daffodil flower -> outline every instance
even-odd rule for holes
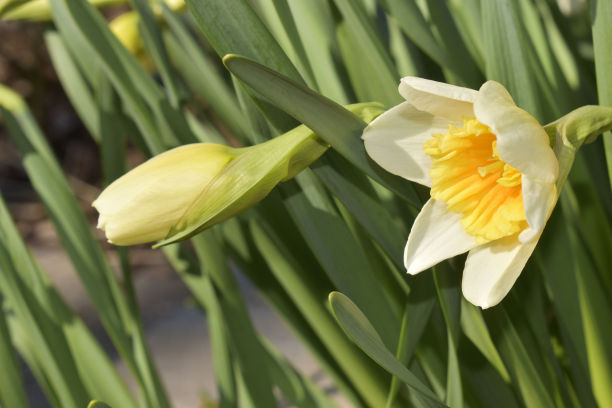
[[[416,274],[446,259],[469,251],[465,265],[462,284],[464,296],[472,303],[483,308],[494,306],[502,300],[515,282],[533,251],[558,197],[556,185],[559,165],[545,130],[530,114],[516,106],[512,98],[502,85],[493,81],[486,82],[478,91],[414,77],[402,78],[399,90],[406,101],[381,115],[366,128],[363,135],[366,150],[372,159],[388,171],[431,188],[431,196],[415,220],[405,250],[404,261],[408,273]]]

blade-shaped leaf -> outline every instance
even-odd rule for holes
[[[410,202],[416,205],[419,201],[410,184],[402,179],[383,170],[368,157],[360,137],[365,125],[363,121],[336,103],[289,79],[249,59],[234,55],[229,55],[224,58],[224,62],[228,69],[244,82],[311,129],[319,136],[357,167],[375,180],[388,187]]]
[[[612,65],[612,54],[610,50],[612,46],[612,0],[597,0],[591,2],[591,14],[594,52],[598,94],[600,103],[607,106],[612,106],[612,76],[609,69]],[[612,133],[608,132],[604,136],[604,143],[610,182],[612,183]]]
[[[438,399],[436,395],[426,386],[398,360],[395,357],[384,345],[380,337],[366,317],[350,299],[341,293],[337,292],[332,292],[329,297],[330,304],[336,318],[349,337],[367,354],[384,368],[391,373],[399,378],[412,388],[420,392],[424,395],[430,398],[433,406],[444,406]]]
[[[17,359],[14,348],[11,343],[11,339],[4,311],[0,312],[0,359],[6,374],[0,377],[0,404],[7,407],[24,408],[28,408],[28,402],[24,385],[22,371]]]
[[[516,99],[517,104],[529,112],[540,121],[552,120],[551,110],[555,107],[554,98],[550,93],[550,88],[547,83],[542,68],[534,57],[533,46],[526,34],[519,15],[518,3],[513,0],[482,1],[482,12],[486,73],[488,79],[496,80],[503,84]]]

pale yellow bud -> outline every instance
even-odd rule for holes
[[[19,113],[25,109],[26,107],[25,103],[21,96],[14,91],[10,88],[0,83],[0,107],[4,108],[10,111],[15,114]]]
[[[231,148],[226,146],[207,143],[186,145],[169,151],[153,158],[134,169],[110,185],[93,204],[100,213],[98,227],[105,230],[109,241],[118,245],[129,245],[157,241],[159,246],[185,239],[244,211],[267,196],[278,183],[290,179],[322,155],[329,147],[308,128],[302,125],[282,135],[260,144],[242,148]],[[377,104],[358,104],[347,107],[368,122],[383,110]]]
[[[52,19],[50,3],[49,0],[0,0],[0,19],[5,20],[45,21]],[[94,7],[102,7],[106,6],[126,3],[126,0],[88,0]]]
[[[154,68],[154,64],[146,50],[142,39],[139,32],[138,25],[140,18],[137,12],[131,11],[120,15],[111,21],[109,27],[114,34],[125,47],[139,62],[147,71],[151,72]]]
[[[108,186],[93,204],[100,214],[98,227],[104,230],[109,241],[118,245],[130,245],[164,239],[172,227],[201,193],[202,186],[206,186],[234,157],[234,149],[216,144],[202,143],[182,146],[168,151],[149,160],[126,174]]]
[[[43,21],[47,21],[52,19],[50,3],[49,0],[0,0],[0,19],[5,20]],[[113,5],[125,4],[128,0],[87,0],[95,7],[103,7]],[[166,5],[172,10],[176,12],[183,12],[186,7],[184,0],[165,0]],[[161,8],[157,2],[151,4],[156,15],[161,15]]]

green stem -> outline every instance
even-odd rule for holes
[[[593,142],[598,136],[607,131],[612,129],[612,108],[608,107],[588,105],[576,109],[548,125],[544,127],[553,145],[553,148],[559,162],[559,175],[556,183],[558,191],[560,191],[567,178],[573,163],[576,152],[583,144]]]

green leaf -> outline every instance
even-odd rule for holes
[[[612,77],[610,74],[610,68],[612,65],[612,55],[609,51],[612,46],[612,1],[608,0],[595,0],[591,2],[591,16],[593,41],[597,86],[599,101],[602,105],[612,106]],[[609,131],[604,137],[604,144],[610,182],[612,183],[612,135]]]
[[[399,310],[395,299],[385,292],[384,286],[377,278],[373,267],[332,202],[324,194],[316,195],[308,192],[323,187],[317,183],[310,171],[306,170],[296,177],[303,193],[293,184],[285,183],[280,187],[289,211],[312,251],[334,285],[354,298],[362,307],[367,316],[371,319],[387,346],[394,349],[399,335]]]
[[[588,242],[583,241],[571,221],[579,216],[580,210],[573,199],[571,189],[567,188],[561,196],[565,218],[570,221],[567,226],[567,232],[573,255],[573,267],[576,279],[580,313],[582,320],[582,328],[586,349],[586,353],[591,380],[591,386],[598,405],[605,406],[612,403],[612,393],[608,385],[612,380],[612,350],[610,346],[612,342],[612,328],[604,322],[609,321],[612,316],[612,305],[607,294],[606,287],[596,273],[596,264],[588,253]]]
[[[88,395],[98,395],[123,407],[136,407],[135,403],[112,363],[84,324],[68,307],[29,253],[9,215],[5,205],[0,197],[0,260],[3,272],[0,287],[14,316],[12,320],[14,325],[18,327],[14,341],[43,386],[50,399],[56,398],[62,402],[62,406],[71,406],[70,400],[76,397],[79,406],[86,401]],[[18,369],[12,376],[16,382]],[[21,341],[24,335],[29,341]]]
[[[23,374],[13,347],[11,343],[11,339],[4,311],[0,308],[0,359],[3,363],[3,368],[6,374],[0,377],[0,405],[8,407],[23,408],[28,408],[28,402],[24,386],[23,378]]]
[[[483,81],[482,71],[475,63],[470,53],[461,33],[458,28],[455,20],[455,16],[449,9],[449,5],[445,2],[439,3],[428,3],[428,9],[432,24],[435,29],[434,34],[437,34],[438,42],[442,44],[450,64],[446,64],[442,67],[445,72],[447,77],[454,80],[451,82],[458,82],[467,86],[475,88],[479,87]],[[469,7],[466,3],[463,8]]]
[[[311,62],[311,67],[316,84],[314,89],[338,103],[343,104],[349,103],[346,91],[343,86],[341,77],[335,62],[336,55],[335,26],[330,5],[326,0],[313,0],[306,2],[292,0],[289,4],[301,40],[304,45],[307,60]]]
[[[436,284],[436,288],[447,331],[448,355],[448,360],[446,390],[446,405],[453,407],[463,407],[463,399],[460,368],[457,353],[460,326],[459,324],[461,312],[461,279],[459,273],[447,263],[443,263],[434,267],[434,279]]]
[[[157,21],[149,2],[146,0],[130,0],[131,5],[138,13],[140,20],[138,25],[140,34],[147,51],[155,63],[155,67],[158,71],[161,77],[171,105],[175,108],[179,108],[180,96],[180,92],[174,70],[170,63],[170,60],[161,33],[161,28]]]
[[[416,76],[425,77],[427,71],[424,67],[424,61],[426,57],[411,40],[407,38],[401,30],[396,20],[389,16],[387,19],[389,34],[389,50],[395,62],[400,77],[409,76]]]
[[[391,213],[379,199],[375,190],[364,175],[342,157],[334,152],[329,152],[312,166],[313,170],[333,195],[342,202],[370,234],[381,246],[397,266],[403,267],[403,257],[404,243],[407,233],[401,224],[394,219]],[[406,284],[398,282],[401,286]]]
[[[192,239],[202,270],[201,274],[209,276],[220,294],[219,304],[228,340],[235,354],[236,361],[244,378],[246,391],[255,406],[275,406],[275,400],[272,390],[273,385],[269,373],[268,363],[263,345],[259,340],[234,276],[230,270],[216,234],[217,230],[207,230]]]
[[[246,139],[252,130],[249,128],[247,120],[241,110],[234,94],[209,57],[200,46],[177,15],[163,4],[162,9],[165,20],[171,32],[164,36],[170,53],[179,71],[180,71],[192,92],[205,101],[210,109],[223,120],[224,125],[228,127],[239,137]]]
[[[461,369],[464,387],[466,405],[471,406],[480,406],[485,407],[494,406],[502,408],[517,408],[521,406],[518,401],[516,395],[511,387],[510,381],[504,381],[497,370],[484,359],[482,354],[469,342],[461,343]]]
[[[360,400],[335,358],[333,349],[328,349],[310,324],[306,314],[318,311],[308,308],[303,314],[296,304],[298,299],[302,299],[307,294],[295,292],[300,288],[296,286],[287,286],[286,291],[267,264],[268,252],[260,251],[251,231],[247,228],[241,228],[238,219],[233,219],[221,225],[227,245],[231,248],[230,257],[257,287],[260,293],[276,310],[286,323],[298,336],[326,371],[343,394],[356,403]],[[300,252],[300,269],[309,270],[309,274],[300,274],[300,270],[286,269],[283,274],[299,274],[298,279],[309,280],[312,285],[311,289],[317,297],[325,298],[330,283],[310,252],[304,249],[306,245],[299,234],[295,234],[296,227],[284,208],[278,192],[274,192],[257,207],[257,213],[263,215],[267,221],[274,223],[275,235],[283,236],[283,246],[280,251],[286,250],[288,254]]]
[[[465,334],[488,361],[498,372],[505,382],[510,382],[510,376],[491,338],[480,309],[476,307],[462,298],[461,315],[460,319],[462,331]]]
[[[118,97],[107,77],[102,77],[99,82],[98,87],[98,114],[100,118],[100,124],[97,130],[100,138],[99,142],[104,184],[108,185],[125,173],[126,169],[126,164],[125,159],[126,155],[125,136],[126,131],[123,120],[125,119],[122,114],[117,108]]]
[[[399,0],[384,0],[383,5],[386,10],[394,19],[407,36],[428,55],[441,66],[451,67],[453,65],[451,60],[446,54],[441,44],[438,43],[416,2],[410,1],[410,2]]]
[[[311,379],[303,375],[294,368],[280,353],[270,342],[262,340],[268,355],[269,366],[271,376],[287,400],[294,406],[308,408],[338,408],[338,406],[323,389],[315,385]]]
[[[586,167],[585,155],[577,154],[569,178],[571,183],[566,183],[564,187],[564,202],[571,202],[572,212],[568,213],[567,221],[574,225],[589,256],[592,260],[599,277],[607,293],[612,293],[612,274],[608,271],[612,271],[612,257],[608,256],[609,247],[608,243],[612,242],[612,231],[611,218],[607,216],[604,206],[600,200],[595,186]],[[612,121],[612,111],[610,117]]]
[[[233,365],[232,354],[225,323],[225,318],[222,312],[219,295],[209,275],[204,273],[195,256],[185,243],[179,243],[166,246],[162,248],[165,256],[173,268],[189,289],[195,299],[207,313],[215,376],[219,397],[218,403],[220,408],[236,407],[238,398],[236,387],[236,373]]]
[[[574,270],[573,250],[568,239],[567,228],[567,222],[560,211],[552,213],[535,253],[535,259],[541,270],[548,288],[560,328],[564,348],[570,361],[571,379],[582,405],[587,406],[595,404],[591,389],[591,381],[588,366],[585,337],[579,303],[576,278]]]
[[[394,20],[406,35],[426,54],[442,67],[447,69],[458,77],[463,84],[476,87],[481,81],[480,71],[474,62],[456,27],[449,10],[444,3],[433,3],[429,5],[432,22],[427,21],[417,3],[413,1],[391,0],[384,0],[383,6],[387,12]],[[437,39],[433,29],[441,31]],[[461,7],[466,8],[467,4],[463,3]]]
[[[114,85],[139,128],[151,152],[156,154],[165,151],[167,147],[177,145],[179,141],[188,142],[195,141],[181,112],[173,107],[162,90],[118,40],[110,30],[99,12],[88,3],[77,0],[51,0],[54,20],[66,44],[77,43],[89,53],[93,53]]]
[[[238,53],[249,57],[289,77],[303,85],[303,81],[297,70],[246,0],[213,0],[206,3],[195,1],[187,1],[188,5],[192,14],[208,40],[221,58],[228,53]],[[247,87],[246,91],[277,133],[283,133],[295,127],[296,123],[292,118],[263,99],[254,94],[253,90]]]
[[[528,406],[554,406],[554,400],[550,393],[546,381],[542,376],[542,372],[538,368],[544,363],[540,359],[541,354],[529,347],[527,338],[523,339],[503,306],[498,306],[485,312],[485,317],[492,336],[493,341],[500,353],[505,365],[509,371],[514,385],[522,396],[524,404]],[[525,324],[522,321],[518,323]]]
[[[284,239],[273,230],[268,223],[274,221],[250,223],[254,241],[263,255],[272,272],[294,301],[298,308],[325,345],[335,358],[337,362],[351,382],[356,391],[372,406],[381,406],[385,400],[385,391],[386,386],[384,373],[356,348],[346,337],[335,323],[321,299],[327,293],[326,288],[316,278],[315,271],[304,269],[293,253],[288,250]]]
[[[412,358],[430,320],[436,303],[435,289],[432,276],[427,274],[421,274],[411,277],[408,281],[410,285],[410,292],[407,299],[403,325],[405,325],[405,333],[403,333],[403,340],[398,341],[398,358],[402,363],[407,364]]]
[[[586,254],[578,252],[577,264],[575,268],[585,340],[593,391],[596,400],[599,406],[606,406],[612,403],[612,392],[609,385],[612,380],[612,351],[609,346],[612,342],[612,329],[605,322],[609,321],[612,314],[610,304],[606,295],[586,260]],[[574,249],[580,245],[575,235],[570,237],[574,243]]]
[[[444,406],[438,399],[436,395],[427,387],[411,372],[386,348],[378,334],[365,316],[351,300],[340,292],[332,292],[329,297],[330,305],[338,322],[348,335],[361,349],[386,370],[399,378],[412,388],[430,399],[433,406]]]
[[[411,281],[410,294],[404,312],[399,340],[396,354],[396,358],[405,365],[411,360],[431,315],[435,302],[433,295],[433,286],[431,277],[424,275],[418,275]],[[386,406],[388,408],[392,407],[397,397],[399,390],[400,381],[398,377],[393,376]]]
[[[127,303],[111,268],[99,244],[92,234],[89,224],[81,210],[50,148],[23,101],[16,106],[2,107],[3,117],[7,124],[11,135],[23,158],[23,164],[34,187],[41,199],[56,228],[58,235],[98,312],[101,320],[122,357],[133,371],[145,391],[145,396],[151,405],[163,407],[167,405],[167,400],[157,374],[151,363],[144,340],[137,331],[140,323]],[[0,104],[4,104],[1,92],[11,92],[0,86]]]
[[[333,0],[345,19],[339,29],[339,38],[345,40],[340,42],[344,56],[349,58],[345,58],[348,71],[354,73],[351,77],[355,85],[362,85],[368,91],[360,95],[369,98],[360,100],[368,100],[372,99],[382,103],[388,108],[400,103],[402,99],[397,90],[399,75],[396,70],[390,56],[378,35],[361,2],[349,0]]]
[[[391,189],[403,198],[416,205],[419,201],[408,182],[383,170],[368,157],[360,137],[365,125],[363,121],[339,105],[282,75],[246,58],[234,55],[229,55],[224,58],[224,62],[228,69],[248,85],[283,109],[312,130],[358,168],[369,176],[383,185]]]
[[[542,69],[535,57],[533,46],[526,34],[522,21],[519,16],[518,3],[513,0],[482,1],[482,17],[484,42],[486,73],[487,78],[498,81],[504,85],[515,99],[518,105],[532,114],[537,119],[541,121],[551,120],[557,112],[550,114],[555,106],[554,98],[551,93]]]
[[[314,79],[311,64],[308,59],[300,36],[297,29],[296,22],[291,12],[288,0],[257,0],[255,3],[260,15],[270,30],[272,35],[279,44],[298,71],[309,87],[312,87]]]
[[[450,9],[458,29],[462,36],[464,42],[477,66],[482,73],[485,69],[484,58],[484,49],[481,19],[481,4],[480,0],[465,0],[460,2],[456,1],[449,2]],[[452,69],[451,66],[446,65],[447,69]]]
[[[223,56],[232,53],[239,54],[255,60],[303,85],[301,77],[281,48],[246,0],[210,0],[205,2],[193,0],[185,0],[196,21],[219,56]]]
[[[530,330],[546,368],[550,382],[549,390],[555,399],[555,403],[559,405],[571,406],[573,403],[570,394],[570,385],[567,381],[566,375],[555,351],[552,339],[553,334],[549,327],[548,310],[548,303],[545,297],[543,281],[537,269],[532,263],[528,263],[523,271],[525,275],[523,279],[519,281],[515,291],[508,303],[514,303],[514,307],[518,307],[520,315],[525,316]]]
[[[45,42],[52,60],[54,68],[58,75],[64,90],[67,94],[75,110],[87,128],[93,139],[99,142],[99,136],[98,129],[100,125],[100,119],[95,104],[93,95],[81,73],[73,60],[60,36],[57,32],[47,31],[45,34]]]
[[[577,105],[575,93],[571,91],[566,72],[577,69],[575,62],[567,49],[549,10],[545,1],[534,2],[523,0],[518,2],[522,21],[539,62],[541,63],[542,69],[555,96],[555,102],[559,108],[560,112],[565,112]],[[568,74],[573,78],[574,86],[578,85],[579,79],[577,75]]]
[[[343,21],[337,27],[336,32],[343,62],[349,75],[350,83],[355,93],[357,100],[362,101],[383,101],[387,108],[399,103],[399,94],[397,91],[397,81],[391,82],[385,81],[385,77],[381,77],[377,76],[378,66],[375,61],[369,59],[369,55],[359,46],[360,44],[347,22]]]

